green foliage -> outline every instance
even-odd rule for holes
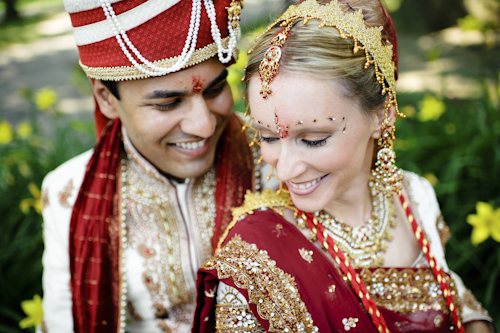
[[[0,216],[2,216],[0,242],[0,332],[21,332],[19,322],[26,316],[21,309],[21,301],[32,299],[35,294],[42,295],[41,282],[42,265],[41,258],[43,249],[42,232],[42,219],[39,212],[41,196],[39,189],[44,176],[50,171],[66,160],[93,146],[94,141],[93,126],[91,122],[74,119],[62,115],[53,109],[53,104],[49,103],[54,95],[49,88],[34,93],[26,89],[23,94],[32,104],[31,119],[16,126],[16,131],[12,125],[12,134],[9,141],[4,138],[0,146]],[[48,133],[42,133],[39,123],[50,121]],[[50,111],[50,117],[35,109],[45,106],[45,111]],[[7,124],[4,120],[0,119],[0,123]],[[33,331],[33,327],[27,330]]]
[[[490,92],[496,93],[495,89],[489,89],[484,82],[482,95],[473,100],[454,100],[425,97],[419,94],[398,94],[399,104],[409,109],[421,110],[415,116],[397,121],[396,146],[399,167],[427,176],[436,183],[434,185],[444,218],[450,228],[452,236],[447,245],[447,258],[450,268],[456,271],[475,295],[490,312],[498,326],[500,322],[500,307],[494,295],[500,295],[500,244],[490,238],[475,247],[471,241],[472,226],[467,223],[467,216],[476,213],[476,201],[491,202],[497,208],[500,204],[500,192],[497,187],[500,182],[500,112],[498,104],[498,96],[492,96]],[[420,114],[425,103],[419,101],[432,101],[433,106],[443,102],[445,111],[437,118],[422,122]]]

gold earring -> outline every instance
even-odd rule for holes
[[[402,171],[396,167],[395,161],[396,155],[393,149],[393,145],[395,138],[394,132],[396,127],[389,125],[390,121],[387,112],[387,107],[386,105],[385,116],[383,123],[383,131],[380,138],[378,140],[378,148],[375,165],[373,169],[369,184],[373,195],[378,196],[381,194],[387,197],[388,199],[391,198],[393,193],[399,194],[402,189],[402,182],[403,178]]]

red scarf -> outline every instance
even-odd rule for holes
[[[121,275],[120,262],[122,245],[120,241],[119,187],[117,182],[120,168],[120,158],[123,151],[120,120],[116,120],[105,128],[102,136],[94,148],[94,153],[87,166],[86,174],[73,210],[70,227],[69,251],[70,259],[71,286],[73,301],[73,309],[74,331],[83,333],[116,332],[118,328],[120,303]],[[245,191],[252,188],[253,174],[253,159],[246,135],[241,132],[241,121],[234,114],[218,144],[216,156],[216,218],[212,243],[217,244],[219,237],[232,218],[230,208],[241,205]]]

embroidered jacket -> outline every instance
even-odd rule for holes
[[[120,292],[119,298],[126,300],[125,314],[127,331],[140,332],[188,332],[191,328],[195,294],[195,274],[200,264],[212,254],[213,223],[216,211],[215,198],[216,175],[214,169],[198,179],[188,179],[182,184],[170,181],[138,153],[124,132],[125,163],[121,166],[126,172],[126,188],[121,182],[119,194],[121,198],[126,197],[125,208],[119,215],[125,214],[126,228],[126,238],[120,241],[125,265],[121,268],[120,280],[126,283],[127,293]],[[70,284],[69,236],[72,210],[85,174],[87,164],[94,153],[90,150],[68,161],[46,176],[42,185],[45,251],[43,257],[44,327],[47,332],[73,332],[72,295]],[[255,168],[256,177],[260,179],[260,170]],[[229,182],[227,186],[235,186]]]

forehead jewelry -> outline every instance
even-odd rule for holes
[[[288,135],[288,130],[283,128],[279,122],[279,120],[275,109],[273,120],[276,125],[276,135],[277,133],[280,138],[286,138]]]
[[[312,19],[321,20],[319,27],[335,27],[339,32],[341,38],[352,38],[354,42],[353,53],[364,51],[366,59],[364,67],[366,70],[369,66],[374,65],[377,80],[382,87],[382,95],[388,93],[389,105],[394,105],[399,116],[404,117],[399,111],[396,100],[395,83],[395,65],[392,59],[392,45],[382,40],[382,27],[370,27],[366,25],[361,10],[353,12],[351,5],[349,10],[344,10],[336,0],[332,0],[329,4],[320,4],[313,0],[307,0],[299,4],[290,6],[286,12],[266,29],[262,34],[258,36],[257,40],[276,26],[281,25],[284,29],[271,40],[271,45],[266,52],[259,68],[259,73],[261,80],[261,93],[264,99],[273,93],[269,85],[278,73],[279,63],[282,57],[282,49],[288,39],[292,26],[301,19],[305,25]]]

